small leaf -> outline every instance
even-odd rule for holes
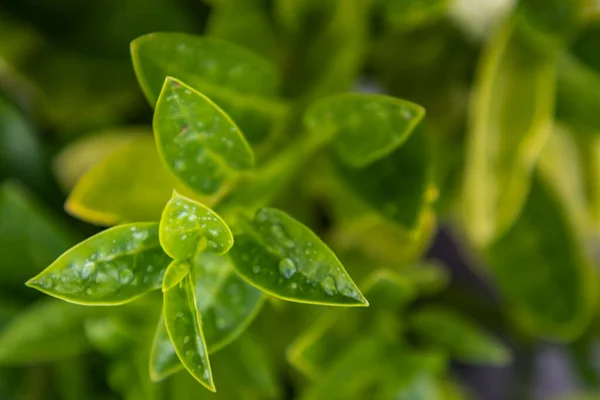
[[[290,301],[327,305],[350,306],[368,306],[368,303],[333,252],[309,229],[283,212],[275,209],[263,208],[257,212],[253,221],[248,223],[244,233],[235,236],[235,244],[229,253],[236,271],[248,282],[269,294]]]
[[[183,368],[167,332],[164,321],[164,315],[161,314],[152,345],[150,356],[149,370],[152,381],[157,382],[169,376]]]
[[[174,286],[182,281],[186,277],[190,270],[190,265],[188,261],[173,260],[167,268],[163,278],[162,285],[162,291],[164,292],[170,289]]]
[[[593,267],[584,252],[583,243],[574,221],[554,188],[538,176],[534,178],[528,201],[514,225],[485,251],[485,258],[491,269],[492,275],[507,303],[510,314],[521,327],[529,333],[546,338],[567,340],[577,336],[589,322],[594,308],[594,295],[596,288],[596,281]]]
[[[511,361],[511,355],[509,349],[500,342],[465,317],[448,308],[432,306],[428,306],[419,310],[411,316],[410,325],[419,336],[448,351],[452,357],[462,362],[498,365],[505,365]]]
[[[163,310],[166,329],[177,354],[181,362],[188,372],[199,382],[211,391],[216,391],[213,380],[206,343],[203,334],[200,314],[197,309],[193,283],[191,273],[185,279],[164,293],[164,303]]]
[[[222,110],[209,99],[177,79],[167,77],[157,104],[153,121],[153,126],[160,155],[168,167],[181,182],[191,189],[201,194],[212,195],[222,190],[241,172],[252,168],[254,164],[254,156],[252,151],[238,127]]]
[[[52,164],[52,168],[57,179],[62,188],[66,191],[74,187],[78,180],[88,171],[94,166],[111,154],[125,147],[137,139],[144,136],[149,137],[151,133],[150,129],[139,127],[123,127],[110,130],[93,133],[70,143],[65,147],[54,157]]]
[[[27,285],[50,295],[73,303],[91,305],[118,305],[132,300],[151,290],[160,288],[164,272],[170,260],[160,247],[157,223],[137,223],[110,228],[78,244],[63,254],[47,268],[38,275],[27,282]]]
[[[69,213],[89,222],[101,225],[113,225],[126,222],[158,220],[165,205],[171,196],[173,188],[182,189],[160,160],[154,141],[151,137],[139,139],[128,146],[108,156],[93,167],[77,182],[66,203],[65,207]]]
[[[229,258],[211,253],[202,252],[198,254],[195,262],[196,282],[195,292],[198,309],[202,317],[204,335],[210,353],[215,352],[228,344],[244,331],[260,310],[265,296],[262,292],[246,282],[236,273]]]
[[[314,104],[307,112],[305,118],[305,123],[309,129],[334,135],[333,146],[337,154],[344,163],[352,167],[363,167],[390,154],[398,147],[407,140],[426,112],[417,104],[387,96],[350,93],[345,93],[328,97]]]
[[[177,260],[187,260],[193,257],[196,253],[205,249],[221,254],[227,253],[233,244],[233,236],[226,223],[213,211],[200,203],[174,192],[172,197],[164,208],[160,224],[160,239],[162,247],[169,256]]]
[[[179,33],[153,33],[138,38],[132,42],[131,49],[134,68],[143,91],[152,107],[156,104],[166,77],[172,76],[185,82],[195,89],[205,94],[236,121],[243,130],[249,141],[254,144],[262,142],[285,112],[284,106],[279,102],[272,99],[277,90],[278,78],[275,66],[250,51],[222,40]]]
[[[0,334],[0,365],[23,365],[54,361],[71,357],[85,352],[89,347],[84,333],[83,324],[85,319],[97,310],[70,304],[52,299],[45,299],[21,311],[4,329]]]

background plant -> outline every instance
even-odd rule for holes
[[[337,398],[529,398],[535,396],[536,366],[549,350],[559,351],[575,380],[559,392],[595,392],[599,381],[593,353],[597,337],[594,257],[598,215],[596,134],[600,125],[598,6],[583,0],[523,1],[494,9],[494,3],[392,0],[268,1],[64,1],[45,4],[27,0],[1,5],[0,86],[0,250],[0,395],[7,398]],[[467,373],[483,371],[466,365],[491,365],[512,373],[498,393],[471,383]],[[457,262],[448,241],[459,244],[463,261]],[[27,284],[64,301],[50,298],[22,285]]]

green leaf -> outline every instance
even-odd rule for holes
[[[205,94],[237,122],[252,143],[258,143],[264,140],[276,121],[281,117],[284,110],[281,104],[271,99],[277,91],[278,79],[275,67],[260,57],[247,50],[219,39],[194,36],[181,33],[154,33],[137,38],[132,42],[131,47],[134,68],[143,91],[151,105],[155,105],[166,77],[172,76],[185,82],[195,89]]]
[[[583,243],[567,210],[560,202],[556,192],[537,176],[533,182],[529,198],[517,221],[507,232],[486,250],[485,257],[491,268],[492,275],[507,303],[509,311],[521,328],[534,335],[547,338],[567,340],[578,335],[589,321],[593,307],[596,282],[591,264],[584,254],[582,247]]]
[[[0,184],[0,248],[2,252],[0,259],[0,287],[4,290],[8,289],[8,285],[15,284],[19,285],[50,263],[63,252],[75,243],[75,237],[66,226],[64,222],[48,212],[30,193],[20,186],[10,181]]]
[[[254,164],[254,156],[252,151],[238,127],[220,108],[209,99],[177,79],[167,77],[157,104],[153,122],[153,126],[160,155],[168,167],[183,184],[200,194],[211,195],[222,190],[235,179],[239,173],[252,168]]]
[[[52,164],[52,168],[59,183],[64,190],[69,190],[74,187],[78,180],[88,171],[94,166],[111,154],[125,147],[137,139],[144,136],[150,136],[151,132],[149,129],[138,127],[121,127],[91,134],[70,143],[59,152],[54,158]]]
[[[90,347],[84,333],[83,324],[85,319],[96,311],[89,308],[74,305],[52,299],[45,299],[21,311],[4,329],[0,334],[0,365],[26,365],[65,359],[83,353]]]
[[[469,119],[471,125],[467,138],[466,166],[462,202],[465,228],[471,240],[479,246],[485,246],[507,229],[514,221],[526,200],[530,184],[531,172],[542,147],[549,135],[554,102],[555,70],[555,57],[532,45],[523,35],[514,17],[503,24],[486,46],[479,68]]]
[[[386,157],[360,169],[346,166],[341,163],[336,163],[336,169],[344,184],[371,209],[381,214],[385,219],[393,221],[412,234],[418,234],[423,213],[427,212],[428,207],[436,198],[437,191],[432,180],[432,160],[429,151],[427,138],[424,131],[419,129],[406,140],[402,146]]]
[[[207,347],[205,342],[200,314],[196,306],[193,280],[190,273],[187,278],[164,293],[164,301],[163,310],[166,329],[177,354],[185,369],[200,383],[211,391],[216,391],[213,381]]]
[[[159,220],[163,208],[171,196],[174,188],[186,194],[188,193],[175,179],[164,166],[159,156],[153,139],[149,137],[140,139],[126,147],[110,155],[90,169],[76,184],[67,201],[65,207],[68,212],[86,221],[101,225],[113,225],[126,222]]]
[[[235,244],[229,253],[235,269],[247,281],[268,294],[290,301],[315,304],[345,306],[368,306],[368,303],[333,252],[309,229],[283,212],[275,209],[263,208],[257,212],[253,221],[249,221],[244,228],[244,233],[235,236]]]
[[[242,333],[260,311],[264,298],[263,293],[246,282],[236,274],[229,257],[203,252],[198,254],[195,261],[196,285],[195,290],[197,307],[202,317],[204,335],[210,353],[215,352],[227,345]]]
[[[383,4],[384,8],[382,12],[386,23],[390,28],[403,31],[411,30],[417,28],[433,23],[444,17],[448,10],[449,4],[449,0],[384,0]]]
[[[160,247],[157,223],[138,223],[118,226],[108,229],[78,244],[63,254],[47,268],[38,275],[27,282],[27,285],[50,295],[73,303],[91,305],[118,305],[132,300],[151,290],[160,288],[164,272],[170,260]]]
[[[150,356],[149,371],[152,381],[156,382],[165,378],[182,369],[183,367],[174,348],[165,326],[164,315],[161,314],[152,345]]]
[[[420,309],[411,315],[410,326],[421,338],[443,348],[454,358],[460,361],[471,363],[497,365],[505,365],[511,361],[511,354],[508,348],[467,318],[448,308],[437,306],[428,306]]]
[[[368,94],[346,93],[328,97],[312,105],[305,115],[305,124],[309,130],[316,131],[320,134],[334,135],[333,146],[337,154],[344,163],[355,168],[364,167],[390,154],[407,140],[426,112],[417,104],[387,96]]]
[[[190,270],[190,265],[188,261],[173,260],[169,265],[166,270],[163,278],[162,285],[162,291],[164,292],[170,289],[174,286],[182,281],[186,277]]]
[[[207,249],[218,254],[227,253],[233,244],[233,236],[226,223],[213,211],[200,203],[174,192],[172,197],[164,208],[160,224],[160,241],[163,248],[168,255],[177,260],[187,260],[192,258],[196,253]]]

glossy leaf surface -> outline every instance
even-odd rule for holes
[[[254,164],[254,155],[243,135],[233,121],[216,105],[209,99],[177,79],[167,77],[157,104],[153,121],[153,125],[158,149],[163,160],[176,177],[189,188],[201,194],[210,195],[219,192],[226,184],[231,182],[239,172],[252,168]]]
[[[166,270],[163,278],[162,285],[162,290],[166,291],[168,290],[180,282],[186,277],[190,270],[190,265],[188,261],[173,260],[169,265]]]
[[[31,306],[24,310],[8,324],[0,334],[0,365],[26,365],[59,360],[71,357],[85,352],[89,347],[83,328],[83,323],[86,318],[94,313],[94,309],[79,306],[51,299],[46,299]]]
[[[164,166],[156,150],[156,146],[152,137],[141,139],[122,149],[108,156],[89,170],[77,183],[66,202],[65,208],[72,214],[86,221],[102,225],[113,225],[125,222],[159,220],[163,208],[171,196],[174,187],[178,187],[175,179]]]
[[[510,351],[500,342],[474,323],[450,308],[428,306],[417,311],[411,316],[410,325],[420,337],[448,351],[450,355],[456,359],[464,362],[497,365],[504,365],[510,362],[511,358]]]
[[[162,247],[169,256],[177,260],[187,260],[191,258],[199,251],[206,249],[221,254],[226,253],[233,244],[233,236],[226,223],[213,211],[200,203],[174,192],[172,197],[164,208],[160,224],[160,239]]]
[[[275,95],[278,84],[277,73],[275,67],[262,58],[247,50],[219,39],[194,36],[181,33],[153,33],[136,39],[131,46],[134,68],[143,91],[151,105],[155,105],[166,77],[170,76],[179,79],[207,96],[223,109],[240,125],[250,142],[255,143],[261,142],[269,132],[275,120],[281,117],[283,109],[280,104],[269,99]]]
[[[368,304],[335,255],[310,229],[283,212],[275,209],[263,208],[257,212],[253,220],[244,227],[245,232],[235,236],[235,246],[231,249],[229,254],[236,270],[244,279],[265,292],[290,301],[329,305],[352,306],[364,306]]]
[[[196,302],[191,273],[185,279],[164,293],[164,302],[163,309],[165,326],[174,348],[181,362],[188,372],[199,382],[211,391],[215,391],[206,343],[203,335],[201,318],[196,306]]]
[[[316,103],[310,108],[305,117],[305,123],[309,129],[319,134],[323,132],[330,132],[334,135],[333,144],[337,154],[344,163],[352,167],[363,167],[386,156],[407,140],[416,126],[423,117],[425,112],[423,108],[413,103],[388,96],[348,93],[328,97]]]
[[[204,336],[210,353],[215,352],[226,345],[243,332],[260,310],[264,299],[263,293],[242,279],[235,271],[229,258],[225,256],[220,256],[213,253],[202,252],[198,254],[195,261],[196,283],[195,290],[197,307],[202,317]]]
[[[532,171],[542,147],[549,135],[554,102],[555,64],[553,57],[532,45],[519,29],[518,20],[509,18],[500,28],[487,45],[480,65],[470,112],[470,129],[467,139],[465,182],[462,202],[465,226],[472,241],[481,246],[488,244],[511,225],[526,200]]]
[[[38,275],[27,282],[27,285],[55,297],[74,303],[94,305],[118,305],[132,300],[151,290],[160,288],[164,272],[170,260],[160,247],[157,223],[137,223],[110,228],[78,244],[63,254],[47,268]]]
[[[593,295],[596,285],[592,275],[592,268],[584,253],[572,220],[553,189],[540,179],[536,177],[533,183],[529,199],[513,227],[501,238],[492,244],[486,252],[486,259],[490,266],[494,277],[509,306],[509,311],[521,327],[532,333],[540,336],[561,339],[568,339],[579,333],[590,317],[593,301]]]
[[[174,348],[165,326],[164,317],[162,313],[160,318],[153,341],[150,356],[149,370],[151,379],[156,382],[161,380],[182,369],[183,367]]]

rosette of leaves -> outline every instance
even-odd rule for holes
[[[392,220],[405,235],[420,236],[425,215],[431,214],[432,197],[427,158],[428,146],[424,131],[415,129],[425,113],[419,105],[382,95],[341,94],[321,99],[303,112],[303,126],[296,135],[282,142],[279,133],[299,120],[278,96],[277,72],[271,64],[249,51],[220,40],[174,33],[157,33],[137,38],[132,44],[133,65],[143,91],[154,110],[153,124],[154,138],[140,135],[84,172],[71,192],[65,208],[85,221],[112,226],[69,249],[27,285],[64,301],[86,305],[124,305],[153,290],[162,290],[163,305],[150,356],[150,377],[157,381],[184,367],[204,387],[215,391],[209,355],[229,344],[249,325],[268,296],[294,302],[328,306],[365,307],[369,303],[330,248],[311,229],[271,204],[313,157],[324,153],[344,190],[352,194],[360,206]],[[396,185],[389,185],[399,174],[404,178]],[[275,153],[273,143],[279,144],[280,151]]]

